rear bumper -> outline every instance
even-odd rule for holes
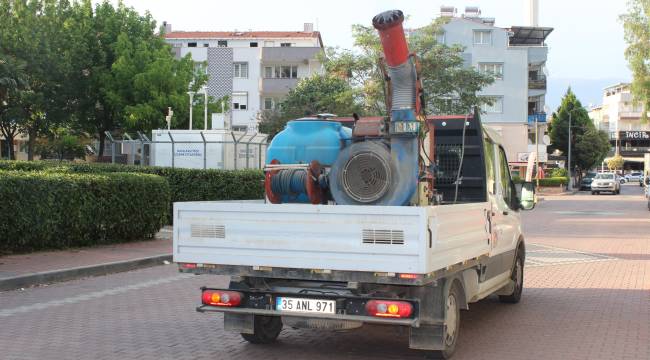
[[[250,315],[275,316],[290,317],[297,317],[319,319],[344,320],[349,321],[356,321],[371,324],[379,324],[418,327],[420,324],[418,318],[396,319],[382,318],[367,316],[340,314],[333,314],[329,315],[309,313],[285,312],[274,310],[243,308],[232,308],[204,305],[197,307],[197,311],[202,313],[209,312],[218,312],[235,314]]]
[[[235,291],[243,294],[241,304],[236,307],[205,305],[198,306],[196,310],[201,313],[212,312],[218,312],[243,316],[252,315],[290,317],[351,321],[372,324],[378,324],[419,327],[420,323],[419,313],[420,303],[419,299],[403,298],[391,298],[369,297],[338,293],[324,289],[319,293],[314,289],[308,292],[288,292],[282,291],[232,288],[228,289],[204,288],[200,290],[214,290]],[[332,300],[336,302],[336,309],[334,314],[327,314],[312,312],[283,311],[276,309],[276,297],[288,297],[319,300]],[[366,311],[366,303],[371,300],[383,300],[409,302],[413,308],[410,316],[406,318],[381,317],[369,315]]]
[[[616,191],[616,187],[615,185],[607,186],[593,186],[592,184],[591,189],[593,191],[608,191],[612,192]]]

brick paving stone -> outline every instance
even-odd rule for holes
[[[171,227],[166,227],[159,232],[154,239],[150,240],[67,250],[38,252],[27,254],[12,255],[0,257],[0,279],[29,274],[108,263],[169,254],[172,252],[172,238]]]
[[[470,306],[470,310],[461,313],[462,322],[456,359],[650,359],[650,220],[650,215],[638,187],[623,186],[623,196],[548,196],[534,211],[525,213],[526,240],[532,253],[546,250],[606,259],[602,261],[555,262],[526,268],[524,296],[521,303],[514,305],[502,304],[493,296]],[[179,274],[174,264],[17,291],[0,292],[0,358],[5,359],[294,359],[422,359],[422,353],[408,349],[408,332],[400,328],[381,326],[367,326],[347,332],[284,329],[277,343],[267,346],[256,346],[244,342],[238,334],[223,332],[220,314],[200,314],[193,311],[199,300],[199,287],[203,285],[226,286],[227,278],[218,276],[196,276]],[[602,215],[607,212],[616,212],[622,215]],[[31,311],[16,311],[22,307],[28,307]]]

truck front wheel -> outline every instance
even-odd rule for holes
[[[254,318],[254,333],[252,334],[241,333],[241,336],[247,341],[253,344],[268,344],[274,342],[280,334],[283,325],[280,317],[274,316],[264,316],[256,315]]]
[[[524,267],[523,256],[518,252],[512,272],[511,278],[514,282],[514,289],[512,295],[499,295],[499,301],[506,303],[518,303],[521,299],[523,289]]]

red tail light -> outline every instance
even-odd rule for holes
[[[374,300],[370,300],[366,305],[366,311],[370,316],[385,317],[404,318],[409,317],[412,313],[413,307],[410,303],[402,301]]]
[[[216,306],[235,307],[240,305],[243,296],[242,293],[237,292],[233,291],[209,290],[204,290],[202,294],[202,303],[206,305]]]

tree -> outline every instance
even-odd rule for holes
[[[25,64],[9,55],[0,53],[0,133],[5,139],[7,143],[7,155],[9,159],[15,159],[13,147],[14,140],[19,131],[19,125],[16,119],[17,113],[16,101],[20,91],[24,89],[27,85],[24,72]],[[0,149],[0,153],[4,152]]]
[[[357,96],[357,91],[352,88],[348,82],[343,79],[337,77],[325,75],[317,75],[301,80],[295,88],[290,90],[280,105],[281,110],[278,112],[269,112],[265,115],[262,115],[262,120],[260,126],[261,131],[270,135],[271,137],[283,129],[285,124],[289,120],[322,113],[333,113],[339,115],[349,115],[361,111],[361,107],[355,100]]]
[[[437,42],[436,38],[442,31],[442,26],[447,19],[439,19],[413,33],[408,37],[410,51],[416,54],[421,65],[421,74],[427,112],[438,114],[459,114],[469,113],[472,108],[493,101],[486,97],[478,96],[478,92],[485,86],[493,82],[493,75],[479,73],[471,67],[466,67],[462,56],[463,48],[459,46],[448,46]],[[328,74],[346,79],[354,89],[358,89],[366,113],[378,115],[386,113],[385,102],[385,93],[383,75],[379,65],[380,58],[383,56],[379,36],[374,28],[354,24],[353,29],[356,51],[328,49],[324,62]]]
[[[624,160],[622,156],[617,154],[606,162],[609,170],[617,170],[622,169],[622,168],[624,164]]]
[[[575,163],[580,169],[585,170],[593,168],[602,163],[610,149],[609,139],[607,133],[594,127],[589,129],[584,134],[577,136],[575,147]]]
[[[130,131],[147,131],[165,126],[164,120],[169,106],[174,110],[173,127],[187,121],[189,97],[187,93],[191,82],[194,92],[207,82],[207,74],[194,71],[194,63],[190,56],[176,61],[170,47],[156,30],[156,23],[148,12],[142,15],[120,3],[115,7],[107,1],[98,4],[93,11],[90,0],[85,0],[75,6],[70,22],[70,36],[75,47],[73,63],[77,71],[73,73],[74,83],[78,84],[73,91],[79,117],[78,128],[98,136],[100,147],[97,155],[103,156],[105,133],[117,130]]]
[[[642,121],[647,122],[647,113],[650,109],[650,0],[628,0],[628,13],[619,17],[623,21],[625,33],[625,40],[628,45],[625,51],[625,56],[632,71],[633,79],[631,87],[631,91],[635,101],[641,103],[643,107],[642,116]]]
[[[576,148],[577,140],[591,130],[595,131],[595,127],[589,117],[587,112],[569,87],[562,100],[561,104],[553,114],[552,126],[550,128],[550,136],[553,147],[559,150],[564,154],[568,154],[569,134],[569,112],[571,115],[571,132],[572,154],[571,163],[576,165],[583,169],[588,169],[590,166],[585,167],[581,166],[589,162],[590,156],[585,155],[584,162],[579,163],[577,159],[579,149]],[[586,139],[595,139],[596,135],[590,134]]]
[[[66,74],[70,64],[68,60],[69,52],[66,46],[65,24],[70,12],[70,2],[63,0],[0,0],[0,52],[13,55],[25,64],[25,79],[28,89],[18,96],[16,106],[20,109],[18,122],[20,130],[28,135],[28,159],[33,159],[35,141],[38,136],[54,124],[59,123],[69,116],[69,103],[65,92]]]

